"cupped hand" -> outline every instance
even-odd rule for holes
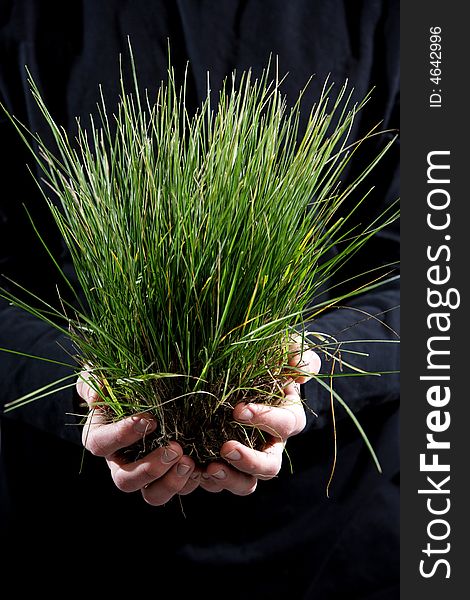
[[[129,462],[122,456],[122,450],[145,438],[145,436],[155,430],[157,423],[154,417],[147,413],[143,413],[110,423],[104,412],[97,404],[99,400],[98,394],[89,383],[90,374],[86,371],[81,373],[77,384],[77,392],[87,403],[90,409],[83,431],[82,438],[83,446],[93,454],[104,458],[109,466],[112,478],[116,486],[123,492],[131,492],[140,491],[143,497],[149,504],[158,506],[166,503],[177,494],[188,494],[199,485],[199,472],[194,477],[195,463],[193,459],[183,454],[181,446],[176,441],[154,450],[136,461]]]
[[[234,440],[227,441],[221,448],[221,456],[227,462],[217,461],[210,464],[201,476],[201,486],[209,492],[219,492],[225,489],[237,495],[248,495],[255,491],[258,481],[271,479],[277,476],[281,468],[285,445],[288,438],[301,432],[306,424],[306,415],[300,393],[300,384],[306,383],[313,375],[319,372],[321,364],[319,356],[311,350],[301,351],[301,340],[291,343],[289,365],[294,368],[283,389],[284,397],[280,404],[276,406],[255,403],[239,404],[234,408],[234,418],[243,424],[255,426],[266,434],[266,444],[262,450],[254,450]]]
[[[157,427],[156,419],[148,413],[143,413],[110,423],[105,413],[98,405],[99,399],[97,392],[89,383],[91,375],[87,370],[82,372],[77,383],[77,392],[87,403],[90,410],[83,431],[82,441],[86,449],[95,455],[105,458],[116,486],[123,492],[140,491],[145,501],[152,505],[158,506],[167,503],[173,496],[189,494],[199,486],[209,492],[218,492],[225,490],[240,496],[247,495],[255,491],[258,480],[267,480],[277,476],[281,467],[285,444],[288,438],[301,432],[306,425],[306,415],[300,395],[300,384],[304,383],[320,369],[320,358],[311,350],[300,352],[300,344],[292,343],[290,350],[289,364],[294,368],[283,388],[284,399],[276,406],[254,403],[240,403],[234,409],[234,418],[243,424],[256,427],[265,433],[266,443],[262,450],[254,450],[235,440],[228,441],[221,447],[221,456],[225,461],[214,461],[205,468],[197,466],[192,458],[184,454],[181,446],[173,441],[166,446],[155,449],[136,461],[129,462],[123,457],[122,450],[143,439]]]

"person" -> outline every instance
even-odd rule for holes
[[[4,581],[18,568],[75,575],[82,565],[91,566],[104,590],[138,585],[153,593],[166,590],[181,598],[200,589],[205,597],[246,598],[390,599],[399,597],[399,454],[398,450],[399,360],[397,344],[370,344],[367,340],[395,341],[399,327],[399,289],[397,278],[355,297],[315,318],[314,328],[344,342],[353,340],[359,366],[370,372],[391,372],[381,377],[338,377],[334,386],[356,415],[378,455],[383,473],[379,474],[354,423],[339,405],[333,412],[331,395],[312,378],[299,379],[286,389],[286,406],[236,405],[233,417],[279,433],[262,451],[254,451],[231,439],[220,449],[225,461],[215,461],[202,470],[176,443],[153,452],[146,460],[124,465],[116,454],[157,425],[149,414],[111,424],[104,423],[99,410],[89,411],[87,428],[81,429],[85,401],[92,407],[95,397],[86,380],[14,411],[1,413],[0,491],[2,544],[9,554]],[[183,75],[188,60],[188,108],[193,111],[205,96],[208,69],[213,90],[236,68],[260,74],[270,56],[279,56],[280,68],[288,74],[282,86],[291,103],[313,73],[303,103],[312,106],[327,76],[339,85],[347,78],[354,87],[354,100],[374,89],[371,101],[355,120],[352,137],[358,139],[380,121],[385,134],[377,137],[347,173],[351,179],[397,130],[399,107],[399,9],[396,0],[366,1],[326,0],[262,3],[251,0],[173,2],[73,1],[57,5],[43,1],[5,0],[0,4],[0,102],[45,141],[50,134],[31,96],[24,68],[27,64],[54,117],[68,131],[73,131],[75,118],[95,112],[100,83],[107,99],[119,98],[119,53],[125,54],[130,36],[142,88],[155,89],[166,74],[168,40],[177,74]],[[31,220],[71,282],[77,285],[70,257],[26,165],[33,160],[8,119],[0,113],[0,138],[3,150],[0,216],[0,271],[4,290],[24,289],[54,305],[60,283],[48,254],[32,228]],[[0,354],[1,405],[71,373],[63,364],[70,357],[70,341],[44,322],[15,307],[4,298],[0,302],[0,347],[9,350]],[[399,146],[396,142],[366,183],[374,188],[354,217],[358,223],[380,213],[398,197]],[[397,262],[399,255],[399,231],[396,223],[375,235],[347,266],[347,273],[362,273]],[[304,358],[308,370],[329,369],[328,357],[309,352]],[[342,270],[325,287],[322,298],[329,298],[347,278]],[[338,448],[333,478],[326,494],[334,456],[334,435]],[[87,592],[88,582],[74,578],[77,591]],[[14,352],[45,358],[50,362],[20,356]],[[46,580],[48,589],[59,581],[55,576]]]

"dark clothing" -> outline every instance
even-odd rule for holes
[[[80,563],[71,568],[69,561],[100,562],[113,581],[142,564],[146,589],[168,578],[168,568],[180,566],[184,576],[171,581],[176,597],[200,589],[205,597],[254,598],[385,599],[398,598],[398,375],[337,378],[335,388],[357,415],[380,459],[384,473],[379,475],[357,429],[343,410],[337,405],[338,460],[329,499],[325,493],[333,458],[333,433],[329,393],[313,381],[304,386],[305,399],[318,416],[309,413],[307,430],[289,441],[280,477],[259,484],[256,493],[242,498],[226,493],[210,494],[201,490],[161,508],[147,506],[138,493],[127,495],[115,489],[104,460],[85,454],[83,464],[76,404],[72,388],[1,416],[1,496],[0,529],[16,560],[25,546],[33,564],[69,564],[70,578],[80,571]],[[24,65],[28,66],[54,118],[73,134],[75,117],[95,113],[101,83],[109,107],[119,98],[119,53],[126,57],[129,34],[142,87],[154,91],[166,74],[168,39],[173,62],[180,77],[189,58],[188,103],[195,108],[206,95],[206,71],[211,70],[211,89],[217,89],[225,75],[251,67],[259,75],[270,55],[279,57],[281,73],[289,72],[283,88],[292,103],[311,75],[315,75],[304,97],[305,115],[319,94],[328,73],[338,89],[348,77],[358,101],[374,86],[373,98],[356,119],[353,140],[382,120],[382,129],[398,128],[399,69],[399,32],[398,3],[394,0],[307,0],[258,2],[254,0],[133,1],[88,0],[54,3],[43,1],[14,0],[0,2],[0,102],[46,141],[50,135],[28,90]],[[56,303],[58,275],[30,224],[23,205],[66,274],[75,282],[70,258],[25,163],[37,167],[6,117],[0,112],[2,183],[0,194],[0,273],[6,277],[1,285],[10,287],[9,277],[51,303]],[[366,340],[397,339],[399,292],[396,280],[319,317],[311,328],[343,339]],[[0,346],[70,363],[69,342],[51,328],[0,299]],[[67,374],[65,367],[0,352],[1,405]],[[357,223],[369,221],[398,197],[398,147],[396,143],[362,189],[375,188],[355,217]],[[373,238],[336,277],[337,281],[399,259],[398,230],[390,227]],[[398,345],[358,342],[353,349],[369,353],[355,362],[370,371],[398,371]],[[347,175],[353,178],[393,133],[369,141]],[[89,538],[94,555],[79,559],[80,543]],[[44,557],[43,539],[52,551]],[[124,59],[124,74],[130,76]]]

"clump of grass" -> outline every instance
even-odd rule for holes
[[[269,67],[257,81],[249,71],[226,81],[213,105],[211,92],[195,114],[189,115],[185,105],[185,86],[177,87],[171,66],[153,101],[147,93],[142,100],[133,63],[135,88],[129,93],[123,85],[116,114],[109,115],[103,95],[99,104],[99,122],[77,123],[77,135],[73,139],[56,124],[32,79],[32,93],[57,143],[54,152],[13,118],[14,123],[35,156],[51,192],[60,199],[60,208],[45,198],[69,250],[87,303],[86,308],[64,304],[62,312],[44,304],[37,309],[10,295],[9,299],[70,336],[77,349],[77,373],[86,366],[93,376],[102,406],[113,420],[145,410],[155,414],[159,430],[138,453],[175,439],[201,464],[213,459],[226,439],[236,438],[257,448],[262,442],[259,432],[233,422],[232,409],[240,401],[279,403],[289,361],[289,343],[295,332],[302,331],[304,321],[323,309],[313,303],[317,290],[374,234],[397,216],[389,214],[367,224],[360,230],[350,225],[351,215],[365,198],[349,199],[390,146],[390,141],[357,179],[342,188],[340,176],[368,137],[353,142],[349,136],[357,112],[363,109],[369,97],[351,107],[351,91],[345,83],[331,102],[332,85],[327,83],[310,114],[304,135],[298,140],[301,97],[289,110],[278,79],[269,80]],[[55,391],[60,381],[14,402],[14,407]],[[351,208],[338,215],[348,198]],[[321,342],[304,339],[305,347]]]

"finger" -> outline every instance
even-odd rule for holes
[[[243,473],[251,475],[258,479],[270,479],[276,476],[279,472],[281,467],[284,448],[284,443],[280,440],[274,440],[262,451],[255,450],[241,444],[231,439],[223,445],[221,449],[221,455],[234,469]]]
[[[223,490],[227,490],[233,494],[241,496],[245,496],[254,492],[257,486],[257,479],[253,476],[236,469],[232,468],[226,464],[219,462],[214,462],[209,465],[201,477],[201,487],[207,491],[212,492],[219,492]]]
[[[140,459],[132,462],[128,462],[119,455],[114,455],[107,459],[111,472],[112,479],[117,487],[124,492],[131,492],[139,490],[165,475],[181,458],[183,454],[181,446],[176,443],[172,443],[167,446],[156,449]],[[194,467],[194,463],[189,458],[189,465],[192,471]],[[180,473],[186,475],[187,471]]]
[[[224,488],[222,482],[216,479],[212,478],[205,472],[201,474],[200,483],[200,487],[206,491],[213,493],[217,493],[222,492]]]
[[[187,495],[193,492],[200,484],[201,473],[196,467],[190,476],[187,482],[179,492],[179,495]]]
[[[298,344],[292,344],[289,349],[289,365],[295,368],[296,372],[291,374],[297,383],[303,384],[310,380],[314,374],[316,374],[320,371],[321,365],[321,360],[318,354],[311,350],[302,350],[302,347]]]
[[[306,416],[301,399],[295,387],[294,383],[285,388],[286,394],[282,402],[279,406],[270,406],[263,404],[250,403],[246,404],[241,403],[235,406],[233,413],[235,419],[245,424],[250,424],[278,439],[285,440],[291,436],[296,434],[303,430],[306,424]]]
[[[174,496],[181,493],[183,489],[187,488],[188,483],[195,466],[194,462],[189,456],[183,456],[179,462],[171,467],[163,476],[144,487],[141,491],[143,497],[146,502],[153,506],[160,506],[165,504]]]
[[[94,405],[99,399],[98,393],[96,389],[90,385],[91,375],[88,371],[82,371],[79,376],[76,383],[76,390],[78,394],[90,407]]]
[[[130,446],[151,432],[156,428],[156,421],[149,413],[142,413],[111,423],[102,410],[94,407],[88,416],[83,430],[82,439],[84,447],[94,455],[105,457],[112,455],[121,449]]]

